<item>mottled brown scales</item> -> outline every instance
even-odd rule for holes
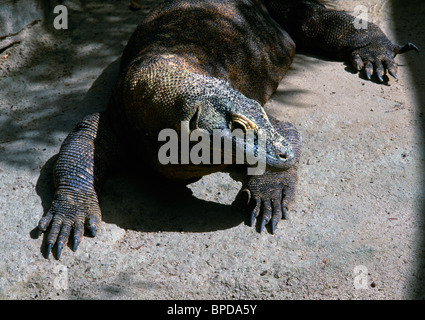
[[[252,222],[261,215],[260,231],[269,223],[272,234],[294,198],[301,144],[301,138],[295,127],[288,123],[269,118],[262,107],[274,92],[291,64],[295,54],[295,46],[321,52],[350,61],[359,71],[364,69],[369,80],[374,73],[381,82],[386,72],[396,77],[396,64],[393,59],[397,54],[417,48],[410,43],[404,46],[393,45],[376,25],[369,23],[366,29],[355,28],[354,17],[344,13],[327,9],[319,0],[170,0],[163,3],[144,19],[131,37],[123,53],[120,76],[106,111],[88,116],[70,133],[61,148],[54,172],[56,191],[51,208],[38,224],[41,232],[51,226],[47,239],[49,253],[56,242],[58,257],[72,232],[75,251],[83,236],[84,224],[95,234],[102,219],[97,194],[110,169],[125,167],[129,156],[142,158],[157,171],[169,178],[186,180],[221,170],[232,170],[236,165],[214,164],[178,164],[162,165],[157,157],[161,144],[157,136],[161,130],[169,128],[181,133],[189,133],[196,129],[201,130],[212,138],[213,131],[240,128],[246,131],[253,130],[266,139],[265,146],[246,141],[242,147],[235,145],[234,153],[241,147],[245,151],[264,151],[267,170],[261,175],[250,176],[243,190],[249,194]]]

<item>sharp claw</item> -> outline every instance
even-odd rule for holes
[[[96,225],[92,224],[91,226],[90,224],[90,230],[93,236],[94,237],[95,237],[97,233],[97,229]]]
[[[54,244],[51,242],[50,241],[47,248],[47,252],[46,255],[47,253],[47,257],[48,259],[52,248]]]
[[[366,75],[369,81],[370,79],[371,81],[371,75],[370,71],[366,69]]]
[[[271,233],[274,234],[275,234],[275,231],[277,223],[276,221],[272,220],[271,225]]]
[[[355,55],[352,61],[354,66],[357,70],[358,71],[360,71],[363,67],[364,65],[362,60],[359,55]]]
[[[75,252],[78,248],[79,243],[79,239],[77,238],[78,239],[74,239],[73,251]]]
[[[418,54],[419,52],[419,50],[417,46],[412,43],[408,43],[402,47],[401,48],[398,52],[400,54],[413,50],[415,50]]]
[[[261,205],[261,200],[259,198],[255,199],[254,197],[254,199],[256,203],[254,209],[252,210],[251,221],[251,226],[254,226],[255,220],[259,214],[260,209]]]
[[[373,74],[373,66],[371,62],[368,62],[365,67],[365,72],[368,79],[371,80],[371,78]]]
[[[251,218],[251,227],[254,226],[255,221],[256,217],[255,212],[253,212]]]
[[[287,217],[287,212],[286,208],[282,206],[282,219],[285,219],[286,221]]]
[[[397,75],[393,72],[389,70],[390,71],[388,71],[391,76],[396,79],[398,79]]]
[[[62,243],[58,243],[57,248],[57,259],[60,259],[62,251],[63,245]]]
[[[407,50],[415,50],[418,54],[419,52],[419,50],[417,46],[412,43],[408,43],[405,47],[407,47]]]
[[[361,66],[359,62],[357,60],[356,62],[356,67],[357,71],[360,71],[361,70]]]
[[[411,44],[411,46],[418,54],[419,52],[419,50],[417,46],[413,44]]]
[[[380,82],[383,82],[384,81],[382,75],[379,73],[377,73],[377,76]]]
[[[260,228],[260,234],[262,232],[264,228],[268,221],[266,218],[263,218]]]
[[[245,189],[241,191],[245,193],[246,193],[248,198],[246,202],[248,204],[250,203],[251,199],[251,191],[250,193],[249,189]]]

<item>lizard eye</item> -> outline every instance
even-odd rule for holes
[[[246,128],[242,123],[238,122],[234,121],[236,122],[231,122],[231,125],[230,126],[232,131],[236,129],[241,129],[244,133],[246,132]]]
[[[232,114],[232,119],[230,125],[231,130],[238,129],[242,129],[245,133],[249,130],[253,130],[257,133],[258,128],[256,124],[250,120],[238,114]]]

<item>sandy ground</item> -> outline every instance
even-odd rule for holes
[[[245,213],[233,202],[242,185],[225,174],[213,174],[181,190],[161,181],[155,182],[149,174],[122,173],[109,179],[100,198],[104,221],[96,237],[85,237],[76,253],[66,247],[60,260],[45,257],[43,237],[37,238],[35,226],[50,204],[53,195],[51,173],[53,161],[65,136],[84,115],[104,109],[117,74],[119,57],[134,28],[156,1],[141,1],[142,11],[129,11],[127,1],[64,2],[69,11],[69,30],[46,29],[37,23],[25,30],[27,37],[0,54],[0,231],[0,299],[350,299],[411,299],[424,297],[423,162],[423,115],[425,103],[424,57],[413,52],[397,58],[399,65],[399,80],[391,79],[385,84],[368,81],[346,64],[300,54],[270,102],[266,105],[268,113],[293,122],[303,135],[304,143],[297,196],[288,221],[281,222],[275,235],[265,232],[261,234],[247,225]],[[335,8],[354,11],[354,2],[368,7],[370,19],[377,22],[394,42],[403,44],[410,41],[425,49],[424,23],[425,3],[419,0],[409,2],[377,0],[351,1],[335,1]]]

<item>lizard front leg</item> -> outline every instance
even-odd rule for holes
[[[397,79],[397,64],[394,58],[399,54],[413,50],[420,52],[414,44],[399,45],[392,43],[378,26],[370,22],[359,23],[359,19],[344,12],[328,9],[319,0],[292,1],[264,0],[272,17],[277,21],[290,33],[298,48],[303,48],[319,52],[324,52],[333,57],[339,57],[351,63],[357,71],[364,70],[369,81],[375,73],[380,82],[384,82],[384,76],[387,72]]]
[[[106,113],[95,113],[84,118],[67,137],[62,145],[54,170],[54,178],[56,190],[52,204],[46,215],[41,218],[38,225],[40,232],[45,232],[51,226],[47,236],[47,257],[55,243],[57,244],[57,257],[60,258],[63,246],[65,246],[72,231],[73,231],[73,249],[76,250],[83,236],[85,224],[94,236],[101,221],[101,213],[98,201],[97,192],[106,175],[106,171],[111,167],[116,160],[118,153],[118,144],[110,126]]]
[[[256,176],[252,176],[248,182],[247,189],[249,190],[254,207],[251,212],[251,225],[253,226],[257,218],[261,215],[261,223],[259,231],[261,232],[270,221],[271,227],[271,232],[275,234],[275,229],[279,221],[287,218],[287,212],[289,205],[293,200],[295,195],[295,188],[297,180],[297,172],[295,167],[288,170],[280,172],[267,172],[262,175]]]
[[[295,127],[287,122],[281,122],[270,117],[271,122],[283,137],[291,143],[295,154],[296,161],[294,166],[287,170],[276,172],[267,171],[261,175],[254,175],[250,177],[244,191],[247,191],[249,195],[249,202],[254,206],[251,212],[251,225],[254,225],[256,219],[261,215],[260,233],[269,222],[271,226],[271,231],[274,235],[277,224],[282,218],[286,220],[288,207],[294,199],[296,186],[298,178],[297,173],[297,167],[301,153],[302,139]]]

